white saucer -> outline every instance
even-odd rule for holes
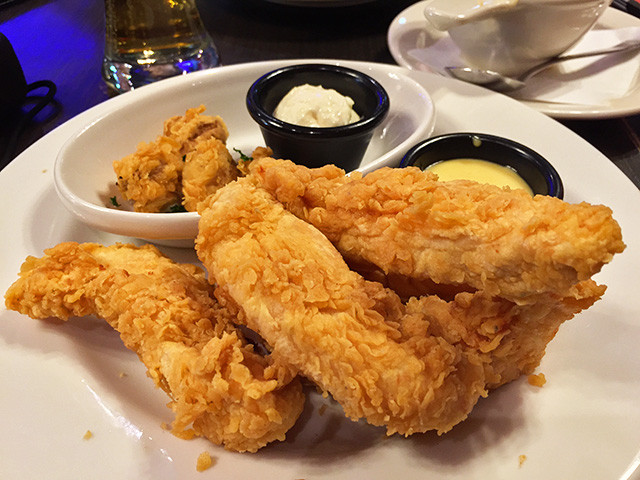
[[[631,77],[629,88],[618,95],[613,94],[609,97],[601,97],[598,101],[589,104],[552,102],[533,95],[519,101],[539,111],[555,118],[571,119],[606,118],[625,116],[640,113],[640,61],[630,61],[623,64],[623,68],[632,70],[623,72]],[[387,38],[389,50],[397,63],[412,70],[424,71],[442,74],[437,65],[420,62],[410,52],[415,49],[438,48],[433,46],[440,40],[439,46],[448,43],[441,41],[449,38],[447,33],[436,30],[428,24],[423,14],[426,1],[421,1],[402,11],[392,22],[389,28]],[[640,19],[610,7],[595,26],[594,30],[608,30],[629,27],[640,27]],[[544,83],[557,85],[560,70],[549,69],[530,80],[531,87]],[[588,88],[590,79],[588,75],[582,79],[584,87]],[[443,53],[451,56],[451,50]],[[527,92],[522,92],[517,95],[522,95]]]

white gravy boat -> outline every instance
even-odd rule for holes
[[[470,66],[497,71],[507,75],[516,75],[567,50],[592,28],[600,16],[610,4],[612,0],[429,0],[424,12],[427,19],[435,29],[447,32],[460,49],[462,57]]]

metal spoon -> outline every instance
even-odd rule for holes
[[[630,40],[606,49],[555,57],[540,64],[532,68],[515,78],[506,76],[494,71],[478,69],[470,67],[464,67],[448,66],[444,68],[451,76],[470,83],[477,84],[498,92],[507,92],[516,90],[524,87],[527,80],[547,68],[560,62],[581,58],[620,52],[625,52],[640,49],[640,40]]]

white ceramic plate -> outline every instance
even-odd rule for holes
[[[203,104],[207,107],[206,114],[222,116],[230,133],[227,144],[234,157],[239,157],[234,148],[250,155],[254,148],[265,144],[258,126],[251,118],[245,106],[246,92],[254,81],[267,72],[262,65],[254,64],[237,68],[224,68],[211,70],[186,82],[182,80],[163,82],[151,89],[139,89],[129,93],[124,101],[111,101],[111,108],[96,118],[91,118],[86,125],[63,146],[55,162],[54,184],[64,205],[89,226],[112,233],[146,239],[170,246],[192,247],[197,230],[198,215],[194,213],[141,213],[126,210],[126,205],[119,209],[111,208],[110,197],[120,198],[112,165],[113,161],[133,152],[140,141],[153,141],[162,131],[163,122],[171,116],[184,114],[185,109]],[[358,170],[365,172],[384,166],[396,166],[409,148],[432,133],[435,122],[434,105],[428,93],[419,83],[401,74],[388,72],[385,66],[368,65],[365,72],[380,82],[390,97],[390,110],[384,121],[376,130]]]
[[[388,46],[393,57],[398,64],[410,69],[420,71],[436,72],[436,69],[422,63],[409,54],[411,50],[429,47],[449,34],[434,29],[428,23],[423,14],[426,1],[420,1],[401,12],[390,24],[387,36]],[[637,62],[630,61],[625,68],[634,69],[628,73],[633,79],[630,88],[619,95],[604,99],[600,97],[594,104],[562,103],[540,100],[535,97],[521,102],[539,111],[555,118],[571,119],[606,118],[635,114],[640,112],[640,69]],[[640,27],[640,20],[624,12],[609,7],[594,28],[603,30],[630,27]],[[536,81],[561,82],[552,68],[532,78],[529,82],[534,87]],[[589,85],[587,77],[584,81],[585,89]]]
[[[626,480],[636,478],[640,455],[640,297],[636,293],[640,262],[640,224],[637,220],[640,192],[609,160],[583,140],[553,120],[505,96],[428,73],[409,72],[432,94],[438,113],[434,134],[456,131],[476,131],[506,136],[534,148],[552,162],[564,180],[567,201],[609,204],[621,225],[628,248],[597,276],[597,280],[610,286],[602,301],[560,328],[538,370],[547,376],[547,385],[537,389],[521,379],[501,388],[480,401],[468,419],[441,438],[433,433],[384,439],[383,430],[345,419],[339,407],[311,392],[305,412],[284,443],[274,444],[254,454],[232,454],[203,440],[181,441],[162,429],[161,424],[172,419],[164,392],[154,389],[136,355],[126,350],[106,323],[93,318],[74,319],[65,324],[47,324],[4,310],[0,311],[0,410],[4,414],[0,436],[0,478],[51,479],[249,479],[377,479],[484,480],[488,479],[547,480],[575,479]],[[113,243],[124,238],[87,228],[60,204],[53,187],[53,163],[58,150],[79,128],[128,102],[128,93],[80,114],[33,145],[0,173],[0,199],[6,210],[0,221],[0,290],[5,291],[14,280],[26,255],[41,255],[43,249],[67,240]],[[188,104],[210,73],[195,73],[176,79]],[[196,459],[204,449],[217,459],[217,464],[205,473],[195,472]],[[407,72],[400,67],[343,62],[356,69],[383,68],[390,74]],[[163,248],[178,261],[196,261],[192,250]],[[283,65],[281,61],[257,65],[265,70]],[[144,87],[150,96],[163,85]],[[256,69],[256,65],[243,65],[228,69]],[[82,438],[88,429],[95,435],[89,441]],[[322,414],[318,411],[323,403],[329,406]],[[519,455],[527,455],[520,467]]]

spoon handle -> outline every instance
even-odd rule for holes
[[[640,40],[629,40],[605,49],[579,53],[562,56],[553,58],[545,62],[530,69],[518,77],[518,80],[524,82],[541,71],[557,63],[580,58],[630,51],[640,49]]]

